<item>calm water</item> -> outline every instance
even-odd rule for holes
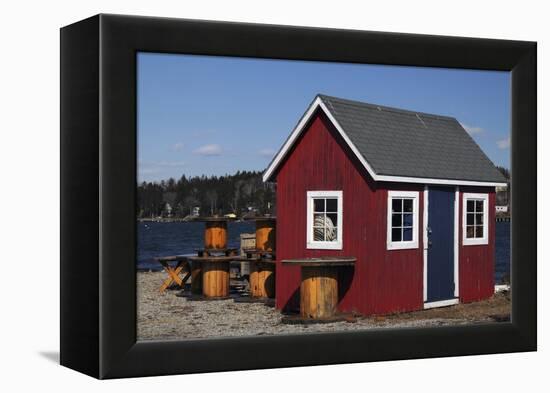
[[[194,254],[196,249],[203,248],[204,223],[198,222],[185,222],[167,223],[147,222],[138,224],[138,268],[158,270],[161,266],[154,261],[153,257],[183,254]],[[510,250],[510,222],[496,222],[496,257],[495,282],[500,283],[501,279],[509,272]],[[255,227],[253,222],[247,221],[243,222],[228,222],[228,247],[239,248],[240,238],[240,233],[253,233]]]
[[[154,261],[154,257],[187,254],[196,254],[196,250],[204,247],[204,230],[205,224],[202,222],[175,222],[171,223],[151,222],[138,222],[138,269],[144,269],[161,270],[160,265]],[[241,222],[228,222],[228,247],[233,248],[240,248],[240,233],[254,233],[255,229],[255,222],[247,221]]]

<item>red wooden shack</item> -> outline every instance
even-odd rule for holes
[[[339,312],[359,312],[365,315],[407,311],[490,298],[494,290],[495,222],[495,187],[506,185],[504,178],[455,118],[415,112],[318,95],[314,100],[264,173],[264,181],[277,182],[277,229],[276,238],[277,262],[276,307],[286,311],[295,310],[299,307],[300,267],[284,266],[280,260],[324,256],[352,256],[358,258],[354,268],[341,268],[339,275]]]

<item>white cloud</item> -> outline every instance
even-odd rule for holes
[[[193,130],[189,130],[189,136],[192,137],[203,137],[210,136],[210,137],[216,134],[217,132],[213,129],[197,129]]]
[[[172,146],[172,150],[178,152],[183,150],[184,146],[185,145],[181,142],[178,142],[173,145]]]
[[[499,140],[496,142],[499,149],[506,149],[510,147],[510,139],[508,136],[508,138],[500,140]]]
[[[138,171],[140,175],[146,175],[158,173],[158,170],[150,168],[144,168],[140,167]]]
[[[195,150],[194,151],[195,155],[196,154],[207,156],[218,156],[222,154],[222,149],[220,145],[216,144],[209,144],[202,146]]]
[[[182,161],[164,161],[139,161],[138,172],[138,177],[139,181],[149,181],[161,178],[161,177],[166,178],[175,174],[181,171],[186,165],[186,163]]]
[[[181,161],[162,161],[155,163],[155,165],[165,167],[180,167],[185,166],[185,162]]]
[[[180,167],[185,166],[185,162],[181,161],[140,161],[139,164],[140,168],[145,168],[164,167]]]
[[[144,175],[153,175],[165,172],[168,168],[181,168],[185,166],[185,162],[181,161],[140,161],[139,164],[138,173],[140,177]]]
[[[264,149],[260,149],[258,152],[259,155],[265,157],[271,157],[275,154],[275,150],[270,148],[266,148]]]
[[[472,136],[474,135],[483,133],[485,131],[482,127],[472,126],[467,125],[463,123],[460,123],[463,128],[465,129],[468,134]]]

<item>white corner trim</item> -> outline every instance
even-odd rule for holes
[[[505,187],[508,183],[489,182],[443,179],[395,176],[383,175],[377,175],[370,165],[352,142],[326,106],[320,97],[316,97],[291,133],[289,137],[275,156],[262,176],[262,181],[267,182],[271,178],[277,168],[286,156],[317,108],[321,108],[358,159],[369,174],[375,181],[381,181],[407,183],[426,184],[456,185],[473,186],[500,187]]]
[[[387,250],[415,249],[419,247],[418,237],[419,229],[419,191],[388,191],[387,206]],[[412,241],[406,241],[394,242],[391,240],[392,224],[391,226],[392,216],[391,204],[393,198],[404,198],[413,199],[413,231],[412,229],[413,236]]]
[[[464,193],[462,200],[462,226],[463,244],[464,246],[477,245],[488,245],[488,240],[489,227],[488,212],[489,206],[487,193]],[[467,200],[471,199],[478,200],[483,200],[484,211],[483,215],[484,225],[484,236],[481,238],[467,238],[467,233],[466,229],[467,221]]]
[[[307,216],[306,223],[307,221],[306,236],[306,249],[328,249],[341,250],[343,246],[343,191],[339,190],[337,191],[307,191],[306,202],[307,206],[306,211]],[[334,242],[330,241],[313,241],[313,200],[315,197],[336,198],[338,207],[337,226],[337,236],[338,240]]]
[[[458,304],[459,303],[459,299],[457,298],[455,299],[451,299],[447,300],[424,303],[424,309],[449,306]]]
[[[459,236],[459,218],[460,196],[459,187],[455,188],[454,213],[454,296],[459,299]]]
[[[423,255],[423,299],[425,303],[427,301],[428,289],[427,285],[428,277],[428,222],[428,209],[429,203],[428,190],[428,186],[425,186],[424,190],[423,213],[423,248],[424,246]]]

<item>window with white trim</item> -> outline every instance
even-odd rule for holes
[[[419,192],[413,191],[388,191],[387,224],[387,250],[400,249],[409,249],[418,248],[418,230],[419,222],[418,218]]]
[[[463,235],[463,245],[479,245],[488,244],[488,194],[464,193],[463,196],[463,223],[462,227]]]
[[[342,191],[307,191],[307,249],[342,249],[342,228],[343,214]]]

